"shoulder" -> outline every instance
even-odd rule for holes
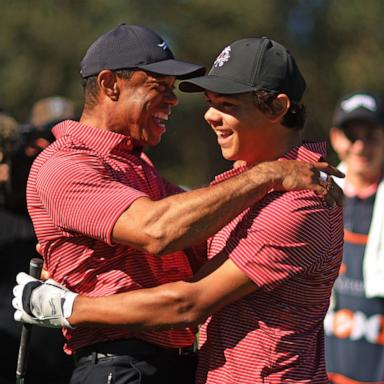
[[[83,181],[92,178],[92,175],[99,177],[107,172],[102,160],[96,154],[86,150],[69,150],[65,143],[54,143],[40,154],[33,164],[30,175],[30,182],[35,182],[37,186],[46,189],[51,185],[59,188],[65,185]]]
[[[244,225],[249,226],[249,231],[255,231],[258,233],[262,233],[272,241],[279,239],[302,241],[307,241],[318,234],[322,234],[322,238],[327,238],[330,230],[331,212],[331,208],[327,206],[325,202],[312,191],[297,191],[281,193],[273,192],[266,196],[262,201],[255,205],[249,210],[249,214],[244,216]]]
[[[299,219],[300,218],[309,218],[314,215],[317,217],[328,216],[329,212],[329,208],[323,199],[318,196],[312,191],[305,190],[303,191],[281,192],[274,192],[270,193],[261,201],[252,207],[261,217],[268,216],[277,217],[282,220],[288,219],[291,217]]]

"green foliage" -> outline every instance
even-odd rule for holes
[[[209,68],[212,61],[225,45],[239,38],[266,35],[280,41],[292,51],[304,73],[308,86],[305,98],[309,113],[305,136],[327,139],[335,102],[344,93],[358,89],[381,92],[384,87],[381,66],[384,58],[382,21],[384,14],[384,2],[380,0],[184,0],[3,0],[1,4],[0,21],[0,105],[21,122],[28,121],[31,105],[40,98],[58,94],[73,99],[81,112],[82,94],[79,78],[79,63],[87,47],[97,36],[121,22],[147,25],[165,37],[178,58],[203,63]],[[180,95],[180,105],[175,109],[162,145],[149,151],[162,172],[178,183],[194,186],[206,183],[217,173],[231,165],[223,161],[213,136],[203,120],[204,103],[201,96]]]

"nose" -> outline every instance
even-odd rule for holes
[[[219,125],[219,124],[221,121],[221,116],[218,110],[212,107],[209,107],[204,116],[205,120],[207,121],[209,125],[214,126],[212,127]]]
[[[353,148],[357,151],[361,151],[365,148],[366,144],[367,144],[365,140],[358,138],[360,139],[356,139],[353,143]]]

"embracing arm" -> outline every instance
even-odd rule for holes
[[[46,326],[68,326],[67,319],[72,326],[88,326],[92,325],[115,326],[123,326],[133,330],[181,328],[203,322],[210,314],[256,290],[258,285],[272,288],[309,268],[317,262],[319,251],[329,249],[329,237],[312,235],[322,232],[321,228],[327,228],[329,217],[327,210],[316,197],[315,200],[307,199],[308,209],[297,209],[297,204],[292,204],[288,215],[284,214],[275,223],[276,229],[263,217],[259,217],[259,225],[263,226],[261,232],[268,235],[268,242],[259,242],[259,231],[250,231],[247,240],[243,242],[240,254],[231,251],[231,259],[227,259],[227,254],[224,250],[207,263],[190,282],[181,281],[167,284],[158,287],[127,292],[105,297],[95,297],[75,296],[65,288],[58,286],[56,282],[47,283],[35,282],[35,289],[26,288],[29,282],[34,279],[25,274],[19,274],[17,280],[19,284],[14,291],[15,297],[13,304],[16,309],[15,319]],[[257,252],[257,272],[250,268],[250,278],[237,266],[246,262],[243,255],[248,255],[250,263]],[[263,209],[263,216],[274,215],[281,211],[280,200],[276,199],[274,204],[269,204],[270,211]],[[68,301],[73,307],[73,312],[69,311],[65,316],[64,304]],[[298,197],[297,202],[302,206],[302,200]],[[53,320],[52,307],[56,315]],[[280,226],[287,230],[279,231]],[[277,248],[276,244],[285,244]]]
[[[112,238],[115,243],[129,245],[137,249],[145,250],[153,254],[162,255],[200,243],[215,233],[247,207],[262,199],[270,189],[281,190],[292,190],[311,189],[322,196],[328,192],[326,184],[319,179],[319,171],[323,171],[329,174],[337,176],[344,176],[339,171],[325,163],[310,164],[297,161],[276,161],[262,163],[235,177],[213,186],[171,196],[157,201],[153,201],[145,197],[138,198],[130,206],[118,219],[114,226],[112,233]],[[341,204],[342,194],[338,193],[327,195],[331,202]]]
[[[183,328],[201,323],[211,314],[257,289],[256,285],[230,260],[214,260],[214,264],[223,264],[209,268],[206,275],[191,282],[181,281],[162,285],[158,287],[127,292],[105,297],[91,297],[76,295],[53,280],[49,280],[43,283],[23,273],[19,274],[17,278],[19,285],[14,288],[14,296],[13,305],[16,310],[15,319],[29,323],[50,327],[105,326],[122,326],[131,330],[166,329]],[[209,273],[210,269],[214,271]]]

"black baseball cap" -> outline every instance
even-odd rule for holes
[[[345,128],[347,124],[353,121],[362,121],[374,124],[375,125],[384,125],[384,114],[383,105],[379,97],[373,94],[362,92],[354,92],[356,93],[348,94],[340,99],[335,110],[333,118],[333,126],[340,128]]]
[[[157,74],[175,76],[181,79],[185,79],[194,76],[199,76],[205,74],[205,68],[199,65],[181,61],[175,60],[174,56],[167,44],[157,33],[143,26],[137,25],[130,25],[123,23],[112,30],[102,35],[90,46],[81,62],[81,68],[80,73],[83,78],[98,74],[101,71],[107,69],[111,70],[128,69],[140,69]]]
[[[267,90],[287,94],[292,101],[299,102],[304,92],[306,85],[305,81],[293,57],[285,47],[273,40],[266,37],[259,38],[249,38],[238,40],[223,49],[223,50],[216,59],[208,75],[194,78],[190,80],[181,82],[178,88],[185,92],[200,92],[206,90],[221,94],[234,94],[250,92],[260,90]]]

